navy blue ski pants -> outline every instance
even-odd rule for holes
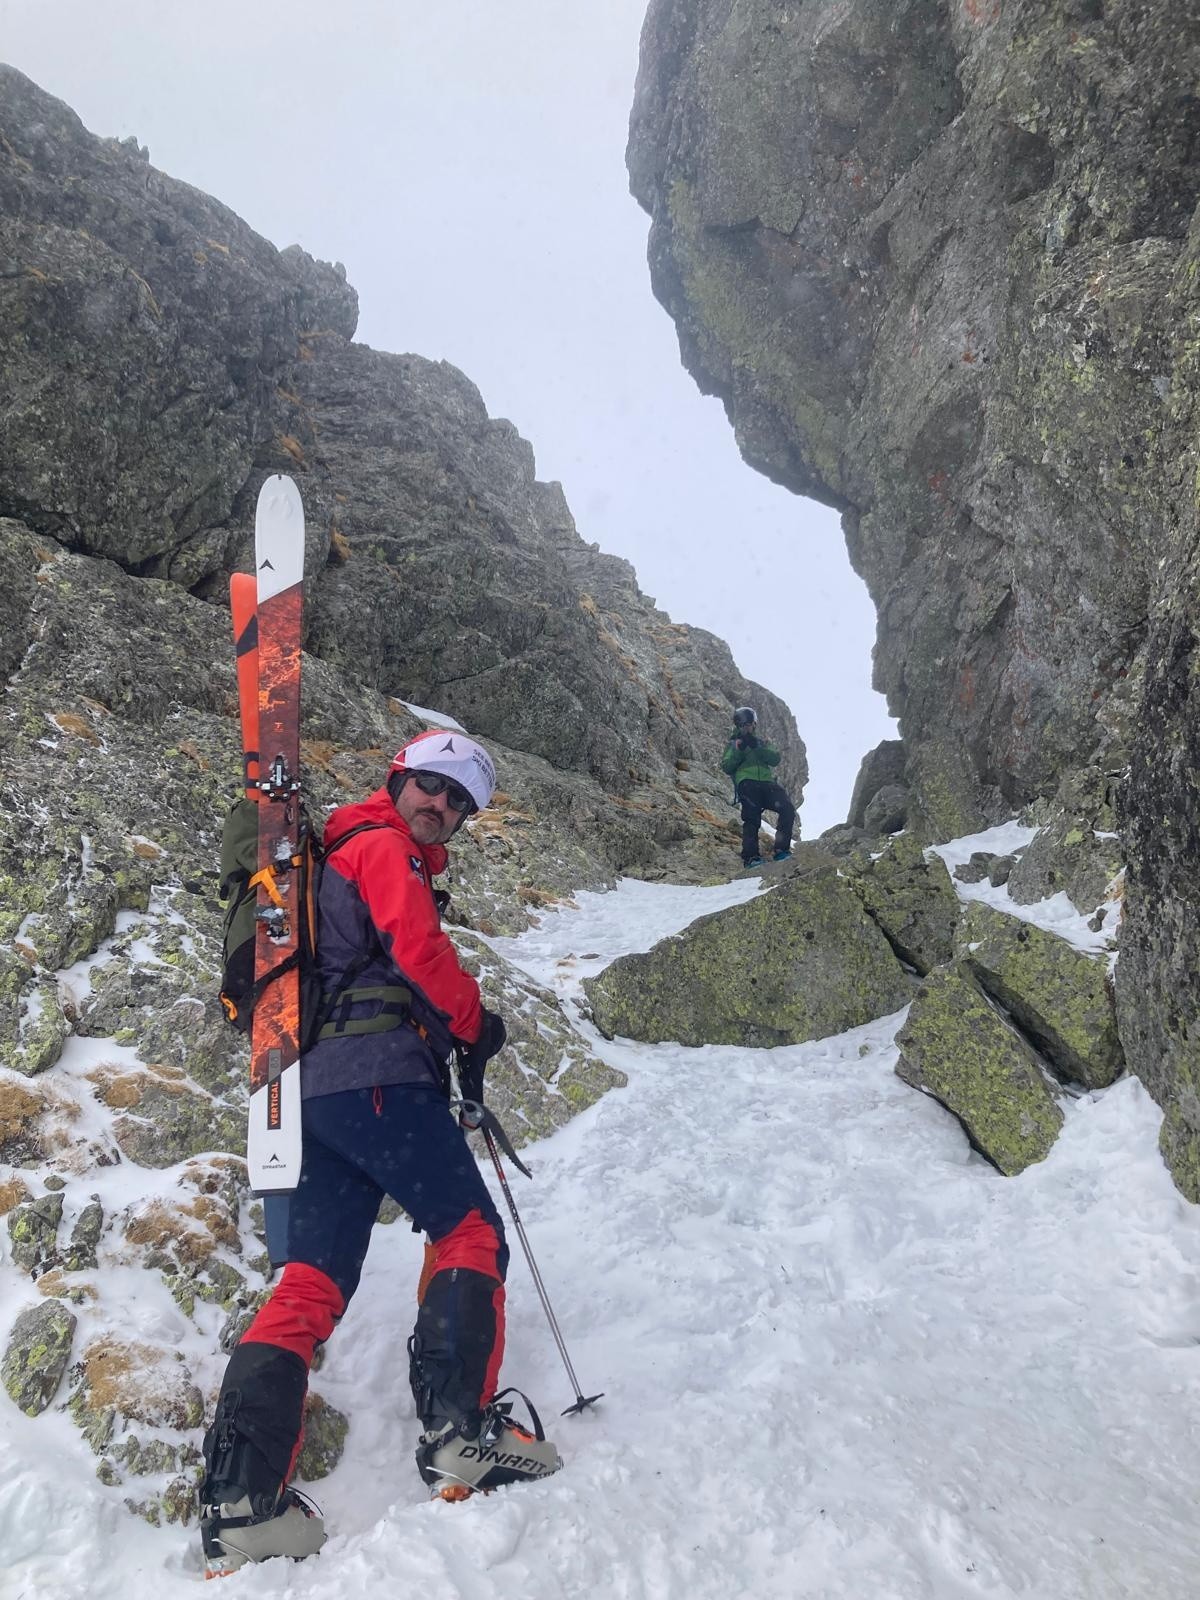
[[[289,1477],[299,1448],[307,1375],[316,1347],[330,1337],[358,1283],[380,1202],[385,1193],[399,1203],[434,1244],[433,1268],[418,1312],[410,1383],[426,1426],[444,1416],[456,1417],[488,1403],[496,1391],[504,1337],[504,1282],[509,1258],[502,1223],[465,1137],[450,1115],[445,1097],[433,1086],[396,1085],[317,1096],[303,1101],[303,1154],[299,1184],[290,1197],[287,1219],[287,1263],[279,1283],[232,1353],[221,1394],[236,1394],[236,1424],[282,1481]]]
[[[388,1193],[410,1215],[416,1228],[438,1244],[476,1210],[496,1234],[495,1276],[505,1279],[508,1258],[502,1223],[466,1139],[449,1113],[445,1096],[433,1086],[394,1085],[375,1089],[358,1089],[307,1099],[303,1102],[303,1156],[299,1184],[290,1197],[287,1231],[287,1260],[313,1266],[333,1280],[347,1302],[356,1290],[381,1198]]]

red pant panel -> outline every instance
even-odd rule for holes
[[[328,1339],[337,1320],[345,1310],[345,1299],[335,1283],[324,1272],[303,1263],[293,1262],[286,1266],[278,1285],[246,1331],[241,1342],[270,1344],[297,1354],[310,1368],[316,1346]]]
[[[504,1274],[499,1261],[501,1242],[496,1230],[478,1209],[473,1209],[455,1227],[438,1239],[432,1240],[435,1257],[433,1271],[437,1272],[455,1267],[464,1267],[503,1281]]]
[[[498,1385],[505,1344],[505,1286],[499,1283],[492,1298],[495,1317],[495,1342],[487,1366],[480,1401],[480,1405],[487,1405],[494,1398]]]

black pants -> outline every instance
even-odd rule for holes
[[[744,866],[760,856],[760,849],[758,841],[763,811],[777,812],[777,827],[774,846],[777,853],[790,850],[796,811],[786,792],[780,785],[772,781],[746,779],[739,783],[737,790],[743,824],[741,853]]]

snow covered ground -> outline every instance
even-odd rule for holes
[[[595,1043],[631,1082],[527,1154],[536,1180],[512,1182],[584,1392],[606,1391],[596,1412],[562,1420],[555,1414],[573,1398],[518,1250],[514,1249],[505,1380],[527,1389],[551,1424],[567,1468],[549,1481],[453,1506],[426,1501],[410,1457],[416,1430],[405,1370],[420,1241],[398,1226],[377,1231],[361,1290],[330,1345],[319,1388],[354,1417],[342,1465],[315,1490],[333,1536],[322,1555],[301,1565],[271,1562],[228,1579],[229,1594],[351,1600],[482,1600],[504,1594],[528,1600],[942,1600],[1018,1596],[1039,1600],[1189,1600],[1196,1594],[1200,1525],[1194,1481],[1200,1445],[1200,1218],[1174,1191],[1156,1151],[1158,1112],[1135,1081],[1066,1103],[1066,1128],[1048,1161],[1008,1180],[974,1156],[953,1119],[894,1077],[896,1016],[818,1043],[769,1051]],[[9,1600],[193,1596],[200,1572],[195,1530],[154,1530],[128,1516],[65,1416],[25,1419],[0,1396],[0,1595]],[[538,929],[501,947],[574,1005],[580,975],[760,886],[745,879],[716,891],[629,883],[546,916]],[[127,1307],[131,1326],[172,1324],[189,1361],[215,1363],[167,1297]]]
[[[1115,964],[1115,950],[1111,950],[1119,925],[1121,905],[1119,897],[1110,885],[1110,898],[1100,929],[1092,929],[1088,918],[1079,912],[1066,893],[1062,892],[1031,904],[1021,904],[1013,899],[1006,885],[994,886],[986,878],[975,884],[955,882],[960,900],[981,901],[1006,914],[1034,923],[1064,939],[1080,950],[1095,953],[1110,951],[1111,962]],[[931,847],[927,853],[940,856],[952,874],[956,866],[967,863],[974,852],[988,852],[999,856],[1021,850],[1031,842],[1037,829],[1011,821],[976,834]]]

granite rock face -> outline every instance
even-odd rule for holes
[[[1013,873],[1016,898],[1065,889],[1082,910],[1123,891],[1125,914],[1115,988],[1125,1057],[1165,1109],[1164,1153],[1184,1192],[1200,1200],[1200,817],[1195,650],[1200,618],[1196,284],[1200,273],[1199,27],[1195,4],[1123,0],[845,0],[835,5],[795,5],[776,0],[650,0],[627,153],[633,191],[652,217],[649,252],[653,289],[676,322],[684,361],[704,390],[722,397],[746,460],[779,482],[840,508],[851,557],[877,604],[876,681],[902,725],[911,825],[933,839],[958,836],[1057,794],[1061,814]],[[1114,826],[1093,823],[1069,793],[1080,773],[1119,785]]]
[[[304,495],[308,528],[306,625],[310,650],[365,687],[451,713],[479,735],[596,780],[605,791],[629,800],[643,859],[690,841],[697,810],[713,812],[726,787],[716,765],[731,708],[747,698],[767,708],[785,756],[786,780],[798,798],[807,776],[803,747],[786,706],[740,674],[722,642],[670,621],[638,590],[632,568],[581,541],[559,486],[537,482],[532,449],[508,422],[489,418],[475,386],[449,365],[352,344],[358,303],[341,267],[316,262],[295,248],[279,252],[221,204],[153,169],[135,148],[93,137],[70,111],[10,68],[0,68],[0,374],[0,511],[77,554],[108,558],[133,578],[157,578],[223,604],[229,571],[248,562],[256,491],[269,471],[294,473]],[[0,619],[15,623],[2,649],[16,662],[31,574],[26,566]]]
[[[1151,614],[1143,693],[1131,768],[1121,807],[1126,840],[1125,923],[1116,980],[1119,1024],[1127,1060],[1165,1111],[1161,1146],[1177,1182],[1192,1201],[1200,1201],[1200,936],[1200,666],[1200,338],[1195,289],[1200,279],[1200,220],[1195,219],[1173,280],[1172,308],[1189,340],[1166,403],[1174,423],[1191,442],[1189,450],[1166,470],[1163,562]]]
[[[628,156],[633,189],[650,214],[653,288],[677,322],[683,358],[702,386],[724,399],[746,459],[779,481],[842,509],[852,558],[880,610],[876,678],[901,720],[909,775],[936,830],[965,833],[964,823],[1052,788],[1063,770],[1101,747],[1122,748],[1121,689],[1141,646],[1169,491],[1162,474],[1189,446],[1169,401],[1185,365],[1189,331],[1174,306],[1200,183],[1194,136],[1199,35],[1192,6],[1031,0],[795,6],[776,0],[653,0],[646,20]]]
[[[357,298],[340,268],[316,262],[299,250],[282,255],[218,202],[160,173],[128,146],[90,136],[73,113],[12,69],[0,67],[0,254],[5,260],[0,350],[6,400],[0,406],[0,509],[63,538],[80,551],[117,560],[132,570],[155,568],[192,582],[222,554],[210,531],[227,519],[252,467],[256,441],[272,433],[279,403],[274,392],[294,361],[301,331],[330,328],[350,337],[357,322]]]

